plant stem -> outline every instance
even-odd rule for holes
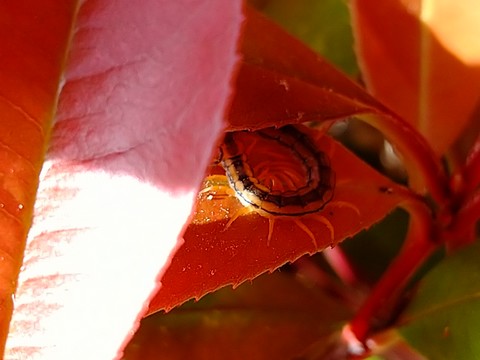
[[[422,194],[427,190],[440,207],[444,208],[448,207],[449,201],[449,185],[448,180],[439,160],[423,136],[419,133],[409,124],[393,113],[385,109],[383,112],[372,115],[363,115],[358,118],[382,132],[387,139],[399,152],[402,156],[409,175],[409,179],[412,188]]]
[[[351,286],[357,286],[360,282],[354,269],[351,264],[346,255],[341,248],[337,246],[333,248],[323,250],[322,253],[325,259],[332,269],[342,281],[345,284]]]
[[[465,190],[466,193],[470,193],[480,185],[480,134],[476,140],[467,158],[464,172]]]
[[[445,230],[442,235],[449,251],[457,249],[464,245],[470,244],[476,240],[476,225],[480,217],[480,190],[478,190],[472,194],[470,194],[468,199],[459,210],[456,214],[453,221]]]
[[[365,344],[368,338],[375,329],[375,321],[379,320],[380,311],[382,316],[387,315],[389,318],[391,314],[383,314],[385,307],[390,308],[411,277],[431,254],[438,247],[439,243],[434,241],[433,224],[430,209],[422,202],[417,199],[412,198],[402,205],[410,214],[410,225],[406,240],[400,253],[387,270],[370,294],[369,297],[359,310],[348,326],[348,332],[354,335],[360,343]]]
[[[347,291],[348,288],[340,284],[329,274],[328,274],[323,270],[308,256],[304,256],[293,263],[297,270],[297,275],[300,279],[304,279],[308,281],[308,283],[313,284],[318,288],[322,289],[322,291],[329,294],[335,298],[344,302],[347,307],[354,308],[354,304],[358,303],[350,291]]]

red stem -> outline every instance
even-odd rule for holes
[[[439,244],[433,241],[433,228],[431,212],[427,206],[422,202],[415,199],[410,199],[407,203],[402,205],[409,211],[411,217],[410,226],[406,241],[400,253],[387,270],[370,294],[369,297],[359,310],[348,326],[348,333],[353,334],[363,345],[371,334],[374,327],[373,321],[378,314],[384,311],[387,305],[392,305],[392,303],[398,296],[411,277],[438,246]]]
[[[412,126],[390,111],[384,109],[384,112],[373,115],[363,115],[358,117],[383,133],[383,134],[401,154],[408,171],[411,187],[422,194],[426,191],[422,188],[426,186],[426,189],[441,208],[447,208],[449,204],[449,186],[448,179],[442,166],[439,160],[423,136],[420,135]]]
[[[466,160],[464,175],[465,187],[465,192],[470,193],[477,188],[480,184],[480,134],[476,140],[474,145],[471,150]]]
[[[356,273],[347,257],[341,248],[337,246],[333,248],[323,250],[322,254],[327,262],[344,284],[352,286],[358,285],[360,281],[359,280]]]
[[[471,194],[465,204],[461,207],[454,218],[454,220],[443,233],[444,239],[448,250],[455,250],[464,245],[472,243],[476,238],[476,225],[480,217],[480,189]]]

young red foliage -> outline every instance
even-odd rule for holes
[[[310,135],[316,148],[329,156],[331,169],[335,174],[335,187],[333,199],[319,213],[292,218],[286,217],[274,217],[273,231],[269,242],[269,218],[253,212],[240,216],[227,227],[228,222],[238,211],[244,207],[230,191],[225,177],[223,194],[217,189],[215,194],[208,191],[199,193],[194,217],[184,236],[185,242],[176,254],[162,279],[162,287],[150,304],[150,312],[164,309],[168,310],[191,298],[198,298],[225,285],[236,286],[267,271],[272,271],[286,263],[291,262],[306,254],[311,254],[332,246],[362,230],[368,228],[412,196],[406,188],[394,183],[371,168],[337,142],[313,129],[302,127],[302,131]],[[316,245],[312,239],[294,220],[300,220],[314,235]],[[333,235],[329,228],[328,223],[332,225]],[[209,188],[211,184],[207,183],[203,186]],[[326,221],[319,220],[318,216],[323,217]]]
[[[257,129],[270,126],[280,126],[291,123],[301,123],[312,121],[331,123],[331,121],[357,115],[372,114],[363,120],[383,132],[387,139],[392,142],[405,161],[410,180],[416,190],[423,193],[428,192],[441,203],[447,200],[448,185],[439,160],[423,137],[411,126],[375,99],[359,86],[302,43],[252,9],[247,8],[245,25],[241,48],[243,56],[236,84],[236,88],[228,118],[228,130]]]
[[[238,3],[221,1],[193,12],[191,2],[171,2],[167,10],[153,1],[131,10],[127,2],[83,1],[78,23],[73,23],[77,3],[42,3],[42,7],[1,4],[0,36],[8,55],[0,58],[2,130],[0,161],[2,173],[0,195],[1,250],[5,253],[0,298],[5,300],[0,327],[0,337],[6,333],[11,304],[10,300],[20,264],[40,167],[72,24],[76,30],[61,100],[57,125],[49,158],[53,163],[40,188],[37,207],[39,216],[33,228],[17,299],[17,317],[12,324],[11,355],[29,356],[45,347],[46,358],[58,349],[75,352],[93,337],[103,342],[86,354],[118,351],[134,321],[143,315],[140,308],[155,285],[155,276],[166,261],[187,214],[212,146],[222,127],[222,115],[228,96],[240,17]],[[383,131],[404,156],[412,178],[421,177],[441,211],[436,232],[420,224],[416,230],[421,241],[406,244],[426,247],[411,258],[408,246],[399,265],[360,319],[357,334],[368,334],[372,313],[394,287],[403,282],[435,244],[429,241],[433,233],[455,245],[473,240],[480,207],[478,192],[478,145],[466,166],[457,168],[460,180],[452,179],[453,198],[448,192],[445,174],[437,158],[455,139],[476,107],[478,88],[477,46],[468,54],[453,51],[451,39],[441,27],[446,11],[432,21],[392,1],[356,3],[358,32],[369,86],[392,107],[411,121],[411,127],[354,83],[293,38],[248,8],[242,49],[243,57],[228,119],[228,130],[256,129],[314,120],[326,123],[352,115],[373,114],[378,116],[369,121]],[[334,197],[317,215],[271,218],[255,211],[242,212],[244,205],[234,196],[223,173],[217,173],[215,193],[207,182],[198,198],[196,213],[184,236],[185,241],[162,280],[162,286],[149,311],[171,308],[191,298],[197,298],[228,284],[237,285],[305,254],[318,252],[372,225],[395,207],[418,202],[411,192],[378,174],[333,140],[305,127],[318,148],[328,154],[335,177]],[[98,288],[87,282],[71,298],[70,317],[59,316],[64,325],[83,330],[85,337],[69,337],[50,324],[49,316],[65,304],[63,285],[79,282],[70,274],[85,274]],[[167,210],[163,217],[145,205],[158,199],[133,191],[130,183],[119,192],[111,192],[114,177],[129,176],[164,199],[174,193],[172,201],[155,202]],[[89,329],[93,321],[113,327],[119,336],[109,342]],[[92,186],[78,187],[77,180],[93,173],[109,174]],[[412,43],[427,51],[429,61],[414,51],[412,61],[401,61]],[[120,300],[136,298],[134,306],[112,307],[121,303],[113,288],[131,292]],[[392,31],[371,30],[370,25],[386,26],[392,15],[397,21]],[[398,29],[419,42],[398,42]],[[443,83],[444,66],[458,75]],[[383,46],[379,57],[370,39],[374,38]],[[420,27],[419,17],[431,26],[432,34]],[[422,129],[436,155],[414,128]],[[444,90],[462,87],[462,92],[450,92],[446,102]],[[390,16],[380,16],[383,5],[391,10]],[[80,194],[86,195],[74,208],[70,206]],[[79,247],[85,254],[78,269]],[[176,207],[186,192],[187,202]],[[30,268],[48,270],[40,273],[29,272]],[[82,216],[69,218],[76,209]],[[121,331],[114,321],[123,320]],[[448,107],[450,99],[459,107]],[[397,66],[403,75],[391,70]]]
[[[403,201],[411,198],[411,193],[370,169],[360,160],[326,138],[321,139],[315,130],[309,130],[319,149],[325,149],[332,163],[332,168],[336,175],[335,195],[331,203],[322,210],[317,218],[305,216],[300,223],[287,218],[271,219],[247,211],[233,221],[242,205],[227,189],[221,202],[204,197],[200,197],[196,215],[185,234],[186,243],[175,256],[169,269],[162,280],[163,287],[150,305],[150,312],[171,308],[191,298],[197,298],[222,286],[230,284],[235,286],[266,271],[270,271],[307,253],[313,253],[335,244],[378,221]],[[443,199],[446,186],[439,165],[428,147],[415,132],[355,84],[296,40],[252,10],[248,9],[242,48],[244,58],[237,80],[236,89],[228,119],[230,130],[247,129],[253,130],[267,126],[301,122],[311,119],[327,122],[350,115],[366,112],[384,116],[382,120],[373,121],[390,130],[390,134],[410,141],[404,148],[410,151],[408,159],[419,160],[418,167],[428,177],[436,193]],[[236,261],[224,262],[225,253]],[[288,44],[288,52],[282,47],[279,43]],[[328,146],[336,151],[327,151]]]
[[[357,114],[389,112],[388,110],[360,87],[308,47],[253,9],[247,7],[243,38],[241,42],[242,59],[236,84],[236,91],[227,120],[229,130],[257,129],[272,126],[279,126],[291,123],[301,123],[309,121],[326,121],[346,118]]]
[[[397,297],[413,274],[444,241],[457,246],[473,239],[480,206],[478,191],[478,148],[471,151],[467,165],[457,164],[455,177],[447,181],[448,173],[438,159],[457,138],[471,115],[478,96],[475,66],[461,62],[466,59],[459,54],[453,62],[443,48],[432,42],[431,35],[418,28],[419,22],[413,15],[419,2],[387,2],[375,10],[384,10],[393,4],[388,15],[393,16],[400,12],[391,32],[376,29],[371,37],[361,33],[391,18],[380,11],[360,15],[372,16],[359,32],[361,40],[377,46],[387,39],[384,50],[393,49],[394,70],[406,71],[407,76],[394,82],[395,76],[385,76],[373,56],[369,65],[377,80],[367,79],[371,86],[382,85],[403,103],[406,118],[412,113],[419,117],[408,123],[372,98],[330,66],[252,11],[247,10],[247,22],[242,50],[244,54],[229,119],[229,130],[252,130],[312,120],[327,122],[350,115],[372,114],[377,116],[364,119],[382,131],[403,156],[414,189],[422,194],[431,193],[432,202],[401,187],[379,186],[378,173],[371,174],[363,168],[358,172],[352,164],[363,164],[356,158],[349,163],[342,147],[327,138],[315,139],[316,146],[330,155],[326,148],[333,149],[332,170],[337,174],[334,198],[313,219],[302,215],[297,219],[271,216],[239,202],[225,177],[207,178],[199,197],[195,216],[185,235],[186,245],[179,250],[163,280],[164,286],[151,305],[151,310],[167,309],[192,297],[197,298],[224,285],[236,285],[265,271],[271,271],[286,262],[295,260],[300,255],[325,249],[374,221],[365,205],[386,206],[389,192],[399,197],[390,206],[403,205],[411,214],[408,235],[402,250],[345,331],[348,346],[366,356],[364,345],[374,332],[394,319]],[[439,126],[433,115],[451,100],[441,94],[445,89],[456,94],[460,82],[474,92],[459,102],[459,112],[446,111]],[[399,47],[411,45],[411,38],[428,47],[402,61],[407,53],[395,48],[396,30],[404,31]],[[446,70],[452,70],[460,76],[437,92],[436,83],[441,81]],[[420,17],[434,31],[441,32],[430,18]],[[364,10],[378,5],[373,2],[364,2],[358,6]],[[353,181],[362,187],[349,193],[348,187]],[[359,223],[351,223],[352,211],[359,216]],[[458,120],[460,125],[453,133],[449,130]],[[427,4],[423,11],[427,11],[439,9]],[[374,193],[381,189],[383,194],[376,200]],[[349,165],[344,174],[340,169],[345,164]],[[380,38],[377,44],[371,41],[376,35]],[[336,203],[351,205],[335,208]],[[423,138],[417,130],[422,131],[428,141]],[[459,69],[456,59],[463,65]],[[401,87],[395,94],[397,83]],[[472,79],[466,74],[471,71]]]

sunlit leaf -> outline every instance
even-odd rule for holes
[[[387,0],[382,2],[372,1],[352,1],[351,5],[354,31],[356,35],[357,50],[365,81],[369,88],[376,97],[416,127],[427,139],[437,154],[442,155],[456,139],[469,121],[478,111],[480,91],[480,57],[479,28],[480,14],[477,0],[443,1],[411,1]]]
[[[73,32],[51,142],[40,181],[33,224],[29,234],[7,346],[8,358],[65,359],[111,359],[116,357],[143,315],[148,297],[159,285],[158,278],[170,255],[189,215],[213,146],[224,125],[223,116],[230,92],[230,83],[237,58],[236,45],[242,18],[240,1],[212,1],[205,3],[144,1],[133,6],[129,1],[88,1],[83,1],[73,22],[68,12],[46,11],[43,4],[22,21],[27,22],[40,16],[39,27],[61,21],[67,24],[63,30],[52,25],[51,35],[33,37],[36,45],[60,32],[67,38],[71,27]],[[28,83],[21,94],[34,100],[36,84]],[[53,97],[59,85],[58,76],[46,75],[53,85]],[[16,42],[21,45],[29,37],[20,37]],[[39,54],[51,54],[47,48]]]
[[[416,294],[400,320],[399,325],[401,334],[407,339],[409,343],[430,359],[448,360],[453,359],[477,359],[480,352],[480,344],[477,340],[480,336],[480,264],[478,260],[480,255],[480,247],[478,243],[454,254],[438,266],[423,279]]]

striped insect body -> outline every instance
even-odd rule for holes
[[[256,208],[259,212],[279,216],[300,216],[311,213],[315,213],[322,209],[332,198],[335,184],[334,173],[331,168],[326,154],[316,149],[311,140],[293,125],[289,125],[279,129],[268,128],[254,132],[243,131],[227,133],[222,148],[223,159],[221,163],[225,170],[231,186],[240,201]]]
[[[313,244],[317,246],[315,237],[311,230],[301,221],[302,217],[308,216],[326,227],[334,244],[334,230],[332,225],[326,217],[320,214],[321,210],[332,200],[335,187],[335,177],[327,155],[318,149],[308,135],[303,132],[295,125],[289,125],[281,128],[268,128],[253,132],[246,131],[228,132],[220,149],[220,163],[224,169],[230,189],[225,191],[234,196],[243,204],[242,208],[232,215],[226,225],[226,229],[240,216],[253,212],[267,218],[269,222],[267,241],[268,245],[273,235],[275,220],[280,217],[289,218],[312,239]]]

